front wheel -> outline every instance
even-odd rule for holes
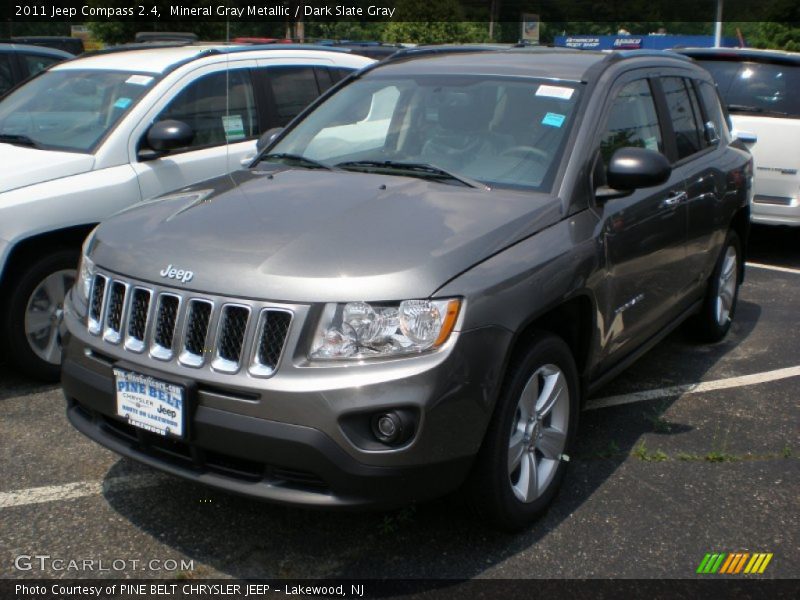
[[[720,341],[724,338],[730,329],[736,308],[740,281],[741,255],[741,246],[739,238],[735,231],[730,231],[727,236],[713,273],[710,279],[701,311],[694,320],[698,337],[702,341],[711,343]]]
[[[12,364],[29,376],[45,381],[56,381],[59,377],[61,358],[61,340],[59,334],[59,326],[66,294],[75,282],[78,253],[72,250],[60,250],[36,260],[12,283],[11,292],[5,317],[5,330],[7,334],[8,357]]]
[[[566,464],[577,426],[579,407],[579,386],[576,366],[568,346],[558,337],[543,333],[536,338],[523,355],[513,362],[468,484],[472,503],[478,514],[503,530],[515,531],[526,527],[542,514],[556,494],[566,471]]]

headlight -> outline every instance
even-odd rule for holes
[[[88,300],[95,271],[95,266],[93,262],[89,257],[93,245],[95,233],[97,229],[96,227],[87,237],[82,247],[81,257],[78,269],[78,275],[76,281],[75,288],[79,298],[85,303],[89,301]]]
[[[436,348],[445,343],[454,329],[462,301],[456,299],[438,300],[408,300],[392,304],[369,304],[365,302],[353,302],[345,304],[326,304],[312,344],[310,359],[323,359],[364,358],[413,354]]]

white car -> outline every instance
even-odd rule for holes
[[[721,96],[730,114],[735,134],[746,143],[754,158],[754,195],[751,217],[753,223],[800,226],[800,53],[771,50],[716,48],[712,49],[685,49],[680,52],[693,58],[711,73],[717,84]]]
[[[58,378],[61,351],[57,325],[65,292],[73,284],[81,242],[99,221],[135,203],[247,166],[256,154],[256,139],[270,129],[283,126],[318,96],[349,73],[375,61],[343,51],[287,45],[264,46],[180,45],[154,48],[120,48],[68,61],[47,70],[0,101],[0,326],[6,357],[22,370],[41,379]]]

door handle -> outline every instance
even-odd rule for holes
[[[663,208],[671,208],[675,207],[685,200],[689,197],[685,191],[673,191],[662,201],[661,206]]]
[[[240,160],[240,165],[244,167],[246,167],[252,162],[255,157],[255,154],[251,155],[248,155],[241,159]]]

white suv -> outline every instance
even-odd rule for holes
[[[747,144],[753,156],[755,167],[754,195],[751,218],[754,223],[800,226],[800,53],[771,50],[716,48],[712,49],[684,49],[679,51],[693,58],[711,73],[716,81],[721,96],[730,114],[735,134]]]
[[[19,368],[39,378],[52,380],[58,377],[61,351],[57,325],[65,292],[73,283],[81,243],[93,226],[103,219],[137,202],[241,168],[254,158],[258,136],[273,128],[284,126],[308,104],[351,71],[361,68],[375,61],[346,52],[287,45],[269,46],[182,45],[152,48],[122,48],[72,60],[53,67],[11,93],[0,102],[0,307],[3,346],[9,359]]]

